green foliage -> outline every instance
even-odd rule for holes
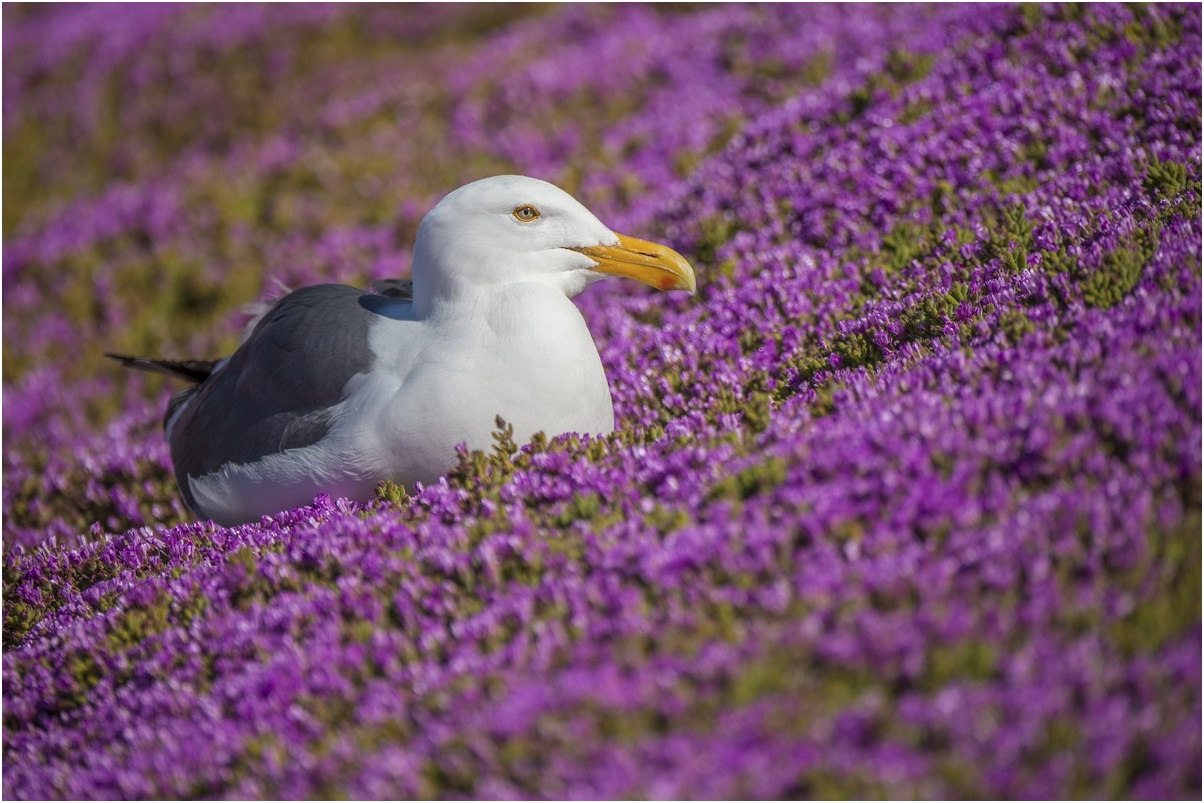
[[[1021,13],[1021,19],[1023,23],[1023,27],[1029,30],[1037,30],[1045,21],[1045,16],[1042,6],[1036,3],[1021,3],[1018,7]]]
[[[832,74],[834,54],[827,50],[822,50],[807,59],[798,75],[806,86],[819,86]]]
[[[951,317],[962,303],[970,300],[970,293],[967,284],[955,283],[948,292],[926,295],[902,313],[899,319],[903,326],[902,340],[909,342],[933,338],[939,336],[946,320]]]
[[[772,398],[770,394],[758,391],[753,391],[741,407],[741,416],[746,426],[751,433],[758,434],[765,431],[771,422],[772,414]]]
[[[1129,3],[1128,7],[1134,16],[1134,21],[1125,26],[1123,34],[1129,41],[1138,46],[1139,58],[1143,51],[1151,50],[1163,50],[1182,40],[1183,32],[1181,21],[1182,11],[1171,4],[1164,5],[1162,9],[1168,12],[1167,16],[1151,14],[1143,3]]]
[[[950,643],[934,643],[926,656],[925,668],[916,683],[918,687],[928,692],[936,692],[954,682],[982,682],[997,676],[999,669],[999,647],[986,640],[973,638]]]
[[[701,221],[699,226],[700,236],[694,250],[698,262],[703,265],[716,265],[718,250],[729,242],[738,230],[735,222],[723,216],[714,216]]]
[[[986,246],[988,258],[998,258],[1004,261],[1004,266],[1015,272],[1025,269],[1027,256],[1033,245],[1032,232],[1035,224],[1028,219],[1026,209],[1021,203],[1002,207],[997,214],[989,209],[985,214],[989,237]]]
[[[1009,309],[1000,314],[998,327],[1010,344],[1017,345],[1029,334],[1036,331],[1036,327],[1027,313],[1020,309]]]
[[[1163,162],[1155,156],[1147,167],[1143,184],[1148,193],[1155,198],[1159,197],[1169,200],[1174,200],[1188,185],[1188,173],[1185,165],[1171,161]]]
[[[822,418],[833,414],[837,409],[835,394],[846,387],[843,383],[827,382],[815,389],[816,396],[808,408],[813,418]]]
[[[1090,306],[1109,308],[1119,303],[1140,281],[1144,269],[1157,251],[1158,235],[1155,229],[1141,229],[1137,233],[1126,238],[1118,247],[1106,254],[1099,269],[1087,275],[1081,283],[1084,301]]]
[[[903,49],[894,49],[888,54],[885,65],[885,72],[893,81],[896,87],[900,87],[922,80],[930,75],[935,62],[935,55],[930,53],[920,54],[912,53]]]
[[[932,102],[924,98],[917,98],[909,101],[899,118],[899,122],[905,125],[909,125],[919,121],[928,117],[932,114],[934,107]]]
[[[917,224],[907,221],[902,221],[883,237],[882,252],[885,257],[885,264],[889,273],[897,273],[905,268],[925,251],[926,244],[923,239],[924,228]]]
[[[1201,513],[1198,501],[1181,522],[1171,528],[1151,527],[1148,538],[1149,553],[1130,574],[1129,584],[1137,587],[1146,586],[1154,592],[1151,596],[1141,595],[1132,610],[1109,626],[1108,633],[1124,655],[1152,654],[1193,629],[1199,630],[1201,619],[1201,598],[1202,592]],[[1194,477],[1195,486],[1199,488],[1200,478],[1198,474]]]
[[[930,194],[930,203],[933,213],[937,218],[941,218],[948,214],[951,210],[951,203],[956,191],[952,183],[945,179],[941,179],[936,182]]]
[[[1079,261],[1077,257],[1069,253],[1064,245],[1054,250],[1042,252],[1041,257],[1041,268],[1050,274],[1076,274],[1079,270]]]
[[[520,455],[520,448],[513,438],[513,427],[500,416],[495,416],[496,430],[492,433],[493,447],[488,455],[480,451],[461,451],[457,456],[457,467],[448,474],[449,481],[470,491],[480,498],[496,498],[498,490],[513,475],[515,468],[525,467],[529,461],[529,456],[521,454],[522,460],[516,460]],[[540,432],[533,439],[532,449],[543,450],[547,445],[547,438]],[[573,435],[573,440],[579,445],[579,440]]]
[[[898,786],[889,786],[856,769],[844,770],[827,767],[807,769],[802,775],[795,787],[791,797],[798,799],[848,800],[883,800],[899,796]],[[906,798],[914,795],[901,795]]]
[[[375,495],[378,500],[400,507],[407,505],[412,500],[403,484],[399,484],[387,478],[376,485]]]
[[[1082,283],[1083,298],[1089,306],[1109,308],[1120,302],[1136,284],[1140,277],[1143,264],[1133,252],[1125,250],[1108,254],[1103,269],[1089,275]]]
[[[107,639],[111,648],[119,652],[139,647],[148,638],[163,632],[171,625],[171,600],[160,594],[157,599],[147,604],[131,605],[112,621],[108,630]]]
[[[72,683],[68,686],[56,689],[55,697],[51,707],[54,713],[69,711],[85,704],[92,690],[105,677],[105,672],[93,655],[83,652],[75,652],[67,658],[67,665]]]
[[[513,425],[506,422],[499,414],[495,419],[496,431],[491,435],[494,441],[492,462],[498,466],[509,466],[520,449],[513,439]]]
[[[723,478],[714,484],[709,493],[710,498],[725,498],[740,501],[771,491],[785,480],[787,472],[787,463],[781,458],[773,456],[760,463],[743,469],[734,475]]]
[[[593,521],[602,509],[602,500],[596,493],[584,494],[574,492],[571,499],[566,505],[563,511],[557,515],[555,521],[558,527],[565,527],[576,521]]]
[[[1019,273],[1027,269],[1028,250],[1026,246],[1022,244],[1016,244],[1003,254],[1002,261],[1003,268],[1010,273]]]
[[[20,644],[26,634],[46,615],[43,607],[28,603],[23,600],[13,598],[8,592],[9,585],[6,577],[3,612],[4,622],[4,649],[7,650]]]
[[[892,98],[897,98],[905,87],[928,76],[931,72],[935,63],[935,56],[931,54],[917,54],[904,49],[895,48],[888,54],[881,71],[868,76],[865,84],[852,90],[849,95],[849,110],[839,115],[838,119],[846,122],[857,118],[873,105],[875,98],[881,92]]]

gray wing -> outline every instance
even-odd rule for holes
[[[196,509],[187,478],[208,475],[227,463],[251,463],[267,455],[316,443],[330,431],[330,409],[339,403],[349,379],[369,368],[371,356],[366,339],[373,314],[359,302],[364,292],[348,286],[328,284],[305,287],[286,296],[272,306],[229,360],[195,389],[173,425],[170,440],[177,481],[189,508]]]

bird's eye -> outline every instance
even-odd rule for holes
[[[513,210],[513,214],[516,219],[522,222],[532,222],[540,217],[540,211],[535,207],[529,204],[517,207]]]

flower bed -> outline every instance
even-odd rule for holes
[[[4,793],[6,797],[1200,797],[1201,319],[1200,8],[1190,5],[1122,7],[577,7],[532,9],[297,7],[4,10]],[[579,298],[613,387],[619,433],[515,445],[500,431],[494,454],[465,454],[446,483],[390,492],[367,504],[328,499],[232,530],[191,522],[176,496],[158,424],[170,387],[103,364],[102,350],[213,357],[236,343],[239,305],[284,285],[405,275],[417,221],[443,192],[480,175],[511,170],[565,185],[615,229],[667,242],[696,262],[700,294],[676,299],[610,281]]]

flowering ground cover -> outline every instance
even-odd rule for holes
[[[851,7],[16,7],[4,5],[3,502],[3,792],[6,797],[1199,797],[1201,793],[1201,19],[1198,5]],[[434,487],[386,488],[368,503],[329,499],[234,529],[191,520],[176,497],[158,424],[171,387],[103,363],[102,351],[208,357],[236,344],[242,304],[303,283],[406,275],[417,221],[445,191],[498,171],[531,174],[566,187],[616,229],[669,243],[696,263],[698,296],[665,297],[619,281],[596,285],[579,298],[612,383],[619,432],[516,444],[500,426],[493,454],[463,453],[455,473]]]

